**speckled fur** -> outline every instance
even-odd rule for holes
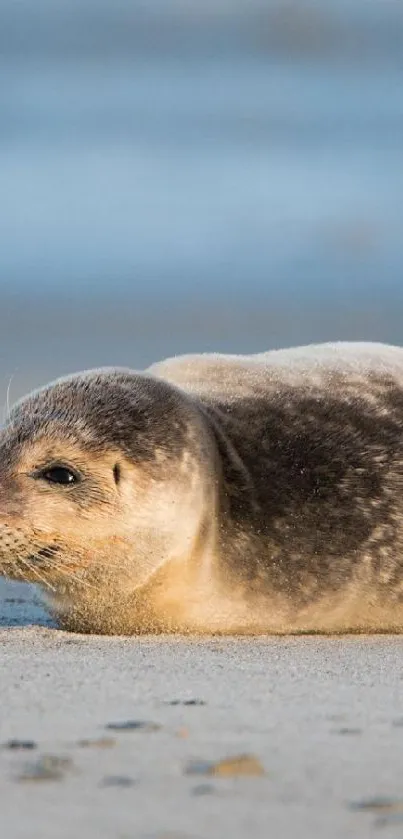
[[[77,630],[104,632],[176,631],[204,632],[403,631],[403,349],[374,344],[340,344],[276,351],[249,357],[209,355],[179,357],[156,364],[144,373],[111,370],[95,371],[63,379],[25,398],[12,411],[0,438],[1,483],[0,488],[0,571],[20,579],[35,579],[35,568],[53,588],[52,604],[61,624]],[[21,465],[39,456],[44,461],[62,457],[65,445],[70,464],[77,461],[87,474],[84,482],[68,493],[32,486]],[[123,487],[113,488],[110,473],[116,457],[123,463]],[[64,577],[58,577],[57,561],[64,557]],[[54,546],[51,566],[46,564],[46,548]],[[74,578],[66,575],[69,562],[76,569]],[[67,525],[58,524],[59,506]],[[29,556],[33,572],[23,570]]]

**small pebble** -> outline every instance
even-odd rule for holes
[[[191,761],[186,768],[186,774],[198,774],[219,777],[252,776],[262,776],[266,774],[263,766],[259,760],[252,755],[240,755],[214,762],[210,761]]]
[[[356,802],[350,802],[350,809],[358,811],[369,811],[387,813],[394,813],[403,812],[403,799],[396,799],[379,796],[375,796],[375,797]]]
[[[126,788],[134,786],[136,783],[136,781],[128,776],[107,776],[101,781],[100,786],[105,787],[117,786]]]
[[[21,781],[62,780],[68,771],[74,770],[74,765],[72,760],[68,758],[50,755],[44,755],[35,762],[27,765],[25,770],[19,777],[20,782]]]
[[[33,741],[29,740],[24,740],[12,739],[3,744],[5,748],[13,750],[32,750],[37,748],[37,744]]]
[[[145,731],[149,732],[154,731],[161,729],[160,725],[152,722],[142,721],[129,720],[124,722],[108,723],[105,727],[108,729],[119,731],[126,731],[133,730],[140,731]]]
[[[379,816],[375,821],[375,827],[381,827],[390,826],[394,824],[403,824],[403,813],[396,812],[398,813],[391,813]]]
[[[200,784],[196,786],[192,789],[192,791],[193,795],[200,796],[212,794],[214,794],[215,790],[214,786],[211,784]]]
[[[111,748],[116,745],[116,741],[114,738],[102,737],[104,738],[89,739],[85,739],[78,741],[77,745],[84,748],[92,747],[99,748]]]
[[[362,730],[360,728],[348,727],[342,727],[338,729],[335,729],[332,733],[338,734],[341,735],[358,735],[362,734]]]
[[[187,765],[185,769],[185,774],[196,775],[210,775],[212,774],[211,770],[214,765],[213,762],[204,760],[191,760]]]
[[[180,727],[176,732],[176,736],[182,739],[186,739],[189,735],[189,730],[185,727]]]

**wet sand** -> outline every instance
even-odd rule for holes
[[[10,839],[68,839],[72,836],[159,839],[221,839],[227,837],[367,837],[385,829],[385,835],[401,835],[403,827],[403,638],[389,636],[324,638],[320,637],[192,640],[144,637],[137,639],[80,636],[61,632],[49,625],[39,606],[33,605],[31,587],[1,582],[0,593],[1,626],[0,633],[1,704],[0,725],[0,788],[2,833]],[[235,775],[239,765],[217,774],[216,761],[244,754],[252,755],[264,768],[265,774]],[[129,728],[107,728],[109,724],[130,722]]]

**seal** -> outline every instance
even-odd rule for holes
[[[0,435],[0,574],[39,584],[46,593],[50,609],[62,628],[83,632],[133,634],[144,632],[263,633],[403,631],[403,349],[380,344],[336,343],[274,351],[250,356],[204,354],[183,356],[159,362],[143,372],[108,368],[80,373],[58,380],[24,398],[11,409]]]

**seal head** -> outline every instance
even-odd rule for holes
[[[208,472],[213,468],[214,451],[203,420],[192,401],[172,385],[150,376],[125,370],[104,369],[64,378],[28,396],[14,407],[0,436],[0,571],[10,577],[41,584],[48,593],[59,621],[68,627],[101,632],[132,632],[161,626],[149,595],[139,595],[166,564],[178,565],[205,552],[209,537],[205,511],[214,504],[214,487],[209,487]],[[166,618],[164,628],[173,622]]]

